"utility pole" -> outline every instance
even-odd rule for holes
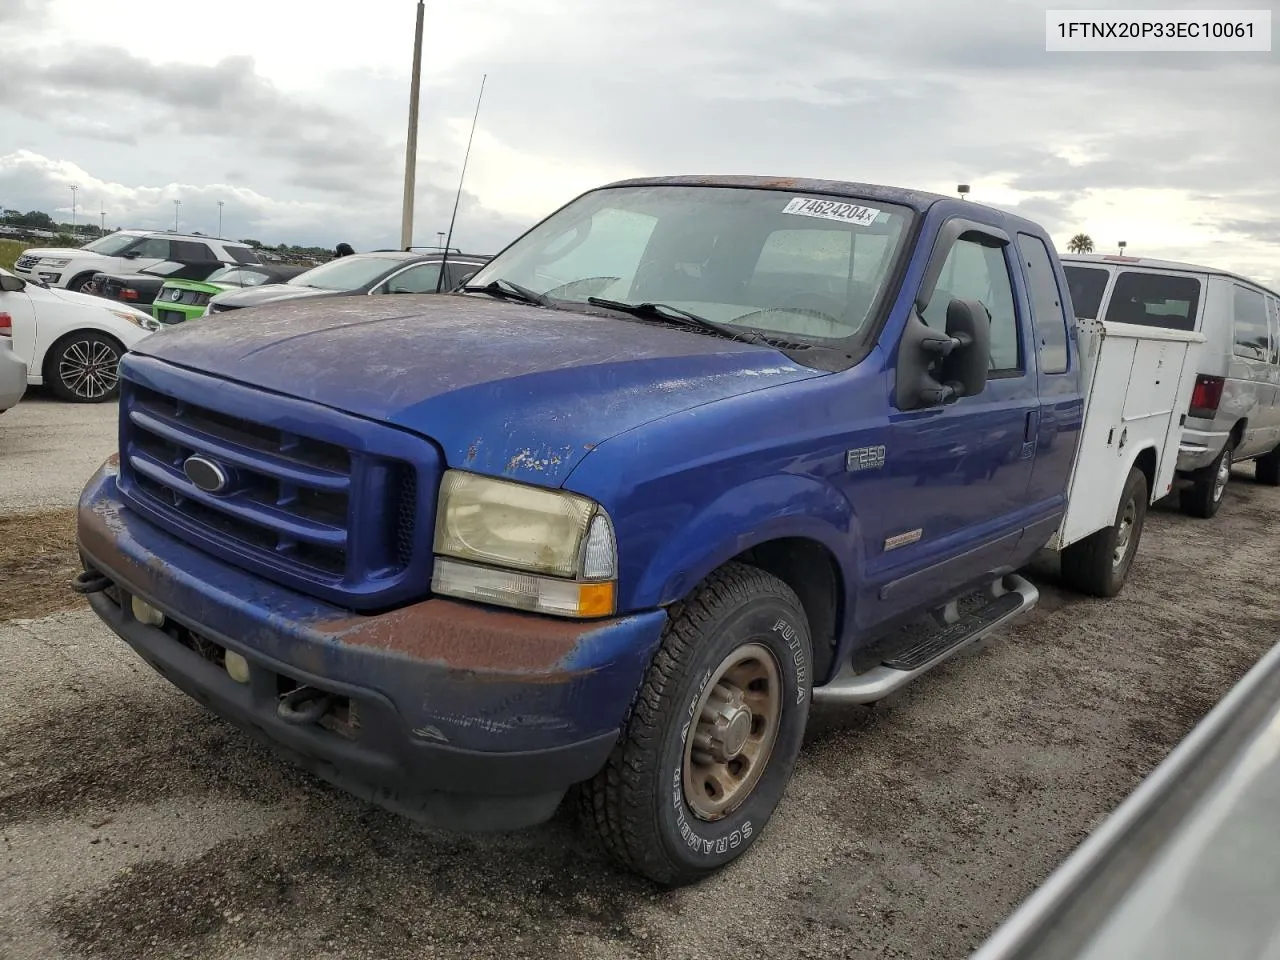
[[[223,234],[223,213],[224,201],[217,201],[218,211],[218,238],[221,239]]]
[[[103,203],[100,207],[101,228],[101,234],[105,236],[105,206]]]
[[[78,185],[72,184],[70,187],[73,197],[72,218],[71,226],[73,235],[76,231],[77,201],[77,197]]]
[[[418,0],[417,7],[408,126],[401,237],[401,249],[408,250],[412,244],[415,191],[416,187],[416,164],[419,121],[419,103],[423,31],[425,8],[424,0]]]
[[[178,232],[179,228],[179,211],[182,201],[178,198],[173,201],[175,208],[175,222],[174,233]]]

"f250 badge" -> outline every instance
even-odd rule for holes
[[[886,455],[886,449],[883,445],[848,450],[846,454],[846,471],[851,472],[879,469],[884,466]]]

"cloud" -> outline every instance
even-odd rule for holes
[[[63,126],[85,126],[91,136],[101,129],[104,112],[117,116],[116,130],[143,130],[151,139],[185,137],[232,141],[266,158],[290,161],[301,177],[314,177],[327,188],[358,194],[367,192],[371,174],[391,175],[395,150],[388,140],[356,119],[287,93],[257,73],[252,56],[227,57],[210,66],[180,62],[156,63],[115,47],[94,46],[48,62],[40,55],[19,56],[27,66],[10,79],[9,97],[14,109],[34,117],[54,117]],[[117,133],[118,139],[136,142],[134,133]]]
[[[53,160],[26,150],[0,157],[0,195],[9,207],[44,210],[63,223],[72,219],[70,184],[77,184],[78,222],[99,222],[101,210],[107,211],[107,228],[174,229],[176,215],[180,231],[217,232],[219,200],[224,203],[224,235],[236,239],[252,238],[270,244],[282,242],[331,246],[343,240],[361,249],[398,247],[398,209],[354,209],[338,215],[332,203],[319,200],[287,200],[223,183],[198,184],[174,182],[159,186],[136,186],[105,180],[70,162]],[[493,252],[527,225],[486,208],[476,197],[464,195],[465,217],[460,217],[454,245],[481,252]],[[418,198],[419,223],[445,220],[452,205],[453,195],[428,185]],[[436,242],[428,229],[418,229],[416,240],[421,246]]]

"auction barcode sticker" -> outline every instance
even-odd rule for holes
[[[845,202],[799,197],[794,197],[785,206],[781,213],[787,214],[812,217],[845,222],[861,226],[868,226],[875,222],[881,211],[870,207]]]
[[[1046,12],[1046,50],[1050,52],[1270,52],[1272,48],[1272,10],[1244,10],[1140,9],[1136,10],[1050,10]]]

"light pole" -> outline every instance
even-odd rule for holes
[[[72,216],[72,233],[76,233],[77,197],[78,185],[72,184],[70,187],[73,197]]]
[[[101,229],[101,234],[105,236],[105,208],[104,204],[100,207]]]
[[[1119,250],[1119,255],[1122,256],[1124,255],[1124,251],[1127,245],[1127,241],[1122,240],[1118,242]]]
[[[967,194],[969,194],[971,189],[969,184],[957,184],[957,190],[958,194],[962,200],[967,199]]]
[[[219,213],[218,214],[218,238],[222,239],[223,217],[223,213],[224,201],[218,201],[217,204]]]
[[[173,201],[175,208],[175,223],[174,232],[178,232],[179,226],[179,211],[182,201],[178,198]]]
[[[401,237],[401,248],[407,250],[412,244],[415,189],[416,181],[416,163],[419,120],[419,102],[423,29],[425,10],[424,0],[418,0],[417,6],[414,49],[409,110]]]
[[[443,250],[445,238],[445,231],[437,231],[438,243],[439,247]]]

